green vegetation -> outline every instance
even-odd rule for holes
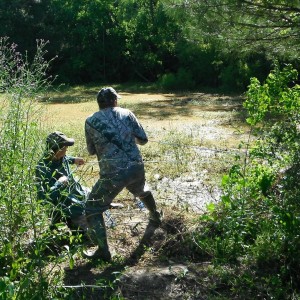
[[[222,195],[219,203],[209,204],[205,213],[197,216],[192,213],[185,214],[180,208],[168,208],[168,203],[163,204],[168,217],[163,228],[170,235],[157,251],[159,260],[165,262],[171,259],[193,263],[209,261],[209,265],[204,271],[208,285],[204,292],[207,297],[227,299],[238,298],[268,297],[276,299],[297,297],[299,293],[299,207],[298,203],[299,193],[298,175],[299,163],[299,85],[294,84],[298,72],[289,65],[282,69],[277,66],[269,75],[264,84],[252,77],[244,106],[248,113],[247,121],[251,126],[252,138],[240,145],[240,153],[226,161],[224,156],[203,159],[195,153],[194,148],[208,148],[209,144],[200,142],[192,132],[167,131],[161,136],[164,142],[157,145],[153,143],[142,151],[146,162],[156,159],[159,164],[149,164],[148,175],[162,174],[171,179],[189,174],[206,166],[209,173],[218,175],[206,184],[215,185],[218,176],[227,173],[222,180]],[[62,224],[58,224],[55,230],[49,231],[48,209],[36,201],[34,182],[34,166],[42,150],[38,145],[43,133],[40,123],[40,105],[37,100],[49,82],[44,76],[49,64],[43,58],[45,44],[39,41],[34,61],[30,62],[15,51],[15,47],[2,38],[1,43],[1,60],[5,67],[1,73],[1,83],[5,89],[2,95],[1,126],[1,157],[6,158],[1,161],[0,183],[1,227],[0,259],[2,267],[0,275],[0,299],[63,299],[85,295],[83,290],[78,294],[75,287],[63,285],[64,272],[58,266],[67,263],[72,270],[80,252],[80,236],[70,234]],[[118,257],[111,269],[117,269],[117,277],[102,278],[94,287],[102,290],[107,299],[120,298],[120,291],[116,290],[119,276],[126,268],[126,258]],[[83,138],[75,127],[68,130],[80,138],[74,152],[82,151]],[[189,276],[186,270],[176,276],[176,281],[185,282]],[[83,169],[80,175],[87,182],[98,173],[90,174]],[[54,246],[63,241],[63,246]],[[220,286],[225,287],[223,291],[219,291]]]
[[[277,68],[270,74],[264,84],[260,84],[257,79],[253,78],[249,87],[245,104],[249,114],[247,121],[253,126],[253,132],[259,133],[257,142],[248,149],[248,153],[243,163],[233,165],[228,175],[223,177],[223,194],[219,205],[209,205],[209,212],[199,217],[198,229],[193,232],[193,238],[200,252],[210,257],[225,274],[228,263],[236,270],[231,274],[227,274],[224,284],[228,286],[232,292],[227,294],[247,299],[256,298],[286,299],[299,297],[299,238],[299,177],[299,106],[300,86],[292,84],[297,78],[297,72],[290,65],[281,70]]]
[[[7,39],[0,39],[1,85],[4,90],[1,99],[0,130],[0,206],[1,210],[0,223],[0,299],[53,299],[56,293],[60,294],[60,287],[61,274],[54,266],[64,257],[71,257],[72,248],[65,249],[59,258],[54,256],[57,241],[70,237],[68,233],[63,233],[61,224],[57,224],[57,230],[51,232],[48,230],[49,224],[47,217],[48,209],[36,201],[35,176],[35,167],[38,155],[41,155],[40,141],[42,133],[39,121],[41,112],[37,103],[38,96],[49,86],[49,78],[45,78],[45,73],[50,63],[44,60],[45,43],[38,40],[36,54],[31,62],[15,50],[15,45],[8,43]],[[71,245],[78,242],[77,237],[73,236],[69,238]],[[49,260],[53,261],[52,269],[48,269],[44,266]]]
[[[57,57],[49,71],[57,77],[58,82],[76,84],[95,82],[114,82],[125,83],[129,81],[156,82],[163,90],[189,90],[200,87],[223,88],[229,90],[246,90],[250,77],[265,78],[270,70],[274,58],[287,62],[297,63],[297,49],[299,21],[299,9],[296,2],[286,1],[254,1],[253,6],[247,1],[216,0],[211,1],[131,0],[97,0],[93,1],[79,0],[75,1],[57,0],[24,1],[20,0],[0,0],[0,36],[7,36],[17,43],[21,52],[27,51],[30,57],[34,56],[36,38],[43,39],[50,42],[47,47],[46,59]],[[264,44],[255,44],[256,40],[260,40]],[[282,14],[282,20],[277,14]]]
[[[150,184],[155,187],[167,182],[163,189],[156,188],[157,199],[166,216],[154,242],[136,249],[144,255],[142,263],[166,264],[177,285],[185,291],[184,299],[300,299],[300,293],[300,223],[299,194],[300,121],[299,50],[300,7],[298,0],[221,0],[199,1],[167,0],[73,0],[0,0],[0,279],[0,299],[88,299],[96,295],[105,299],[123,299],[133,286],[124,291],[124,281],[120,284],[122,275],[133,264],[126,256],[139,235],[139,223],[129,228],[122,224],[112,234],[114,243],[127,253],[118,254],[111,264],[84,261],[81,253],[84,236],[70,231],[64,224],[56,224],[55,229],[49,230],[49,208],[36,200],[34,168],[44,149],[43,140],[49,131],[58,129],[75,138],[76,143],[70,152],[84,157],[89,163],[75,170],[83,183],[90,187],[98,176],[98,169],[85,150],[83,120],[91,110],[91,102],[101,85],[111,85],[125,93],[151,94],[170,92],[165,100],[147,99],[123,102],[122,106],[132,110],[149,125],[150,142],[142,149]],[[208,204],[204,213],[194,213],[176,192],[182,180],[188,189],[195,183],[202,188],[197,195],[217,189],[220,193],[218,201]],[[200,133],[209,129],[210,122],[219,122],[223,127],[219,134],[209,139]],[[209,99],[215,91],[247,92],[239,98],[218,96],[216,100]],[[171,273],[175,261],[189,266],[177,273]],[[222,135],[229,127],[234,128],[242,140],[237,142],[236,136]],[[72,286],[72,280],[87,270],[88,274]],[[185,117],[174,128],[165,124],[178,121],[179,117]],[[93,276],[89,273],[92,268],[102,272]],[[193,123],[194,119],[207,121],[199,125]],[[160,122],[160,128],[153,127],[154,120]],[[127,204],[129,196],[124,194],[122,199]],[[95,279],[90,286],[84,280]],[[71,115],[67,122],[61,115]],[[46,112],[55,106],[51,116]],[[194,115],[199,106],[204,110]],[[195,277],[188,277],[193,270]],[[209,97],[202,91],[210,91]]]
[[[185,31],[187,35],[191,37],[202,38],[204,36],[210,40],[218,41],[228,51],[232,51],[236,53],[252,53],[252,59],[258,58],[260,54],[264,53],[268,56],[275,57],[281,57],[287,60],[293,59],[298,60],[297,50],[299,43],[299,34],[300,10],[299,1],[295,0],[266,0],[262,1],[258,0],[220,0],[200,1],[166,0],[169,13],[176,16],[178,20],[181,20],[181,24],[187,24]],[[199,30],[203,35],[199,35]]]

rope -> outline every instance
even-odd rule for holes
[[[200,146],[190,145],[179,144],[166,142],[152,140],[148,140],[149,142],[161,144],[168,145],[175,147],[188,148],[204,151],[216,153],[230,154],[240,154],[247,155],[249,150],[245,149],[235,149],[237,148],[229,149],[219,149],[213,148],[215,149]],[[159,163],[163,161],[164,160],[143,160],[144,163]],[[84,163],[87,164],[97,164],[100,162],[98,161],[88,161]],[[168,159],[166,160],[170,162],[175,161],[179,161],[176,159]],[[109,160],[114,160],[112,159],[111,159]]]
[[[231,150],[225,149],[214,149],[205,147],[190,145],[179,144],[166,142],[152,140],[148,140],[148,141],[153,143],[164,144],[179,147],[183,147],[197,149],[205,151],[218,152],[239,152],[239,154],[241,150],[248,151],[245,149],[229,149]]]

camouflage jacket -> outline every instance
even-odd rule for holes
[[[64,156],[63,158],[57,161],[53,161],[46,157],[42,158],[38,163],[36,167],[36,180],[38,196],[38,200],[42,200],[52,203],[57,209],[62,211],[65,215],[70,217],[82,215],[85,205],[85,192],[82,186],[74,178],[69,164],[74,164],[75,159],[71,156]],[[67,186],[57,180],[62,176],[67,176],[69,181]]]
[[[130,110],[118,107],[112,107],[100,110],[87,118],[85,125],[85,131],[87,147],[89,154],[93,155],[96,154],[99,162],[100,174],[106,174],[117,173],[133,164],[142,163],[142,158],[136,143],[142,145],[148,143],[147,135],[135,116]]]

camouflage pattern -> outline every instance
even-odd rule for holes
[[[87,188],[81,185],[73,176],[70,164],[75,164],[75,157],[65,155],[59,159],[55,159],[55,154],[64,147],[73,146],[75,142],[73,138],[70,138],[60,131],[54,131],[47,136],[46,141],[46,148],[43,157],[41,158],[36,166],[36,177],[37,193],[38,199],[53,205],[55,212],[55,217],[53,221],[55,223],[63,218],[74,221],[77,224],[82,223],[86,200],[89,192]],[[64,183],[59,180],[62,177],[67,177],[67,182]]]
[[[74,145],[74,140],[73,138],[69,138],[63,133],[59,131],[55,131],[48,135],[47,139],[46,140],[47,149],[56,150],[63,148],[65,146],[70,146]]]
[[[75,158],[71,156],[65,156],[61,159],[56,161],[52,160],[48,157],[43,157],[38,163],[36,167],[36,178],[38,197],[39,200],[52,203],[56,208],[57,212],[61,212],[65,216],[71,218],[80,216],[84,213],[85,201],[87,194],[86,190],[76,181],[71,171],[70,164],[74,164]],[[62,176],[68,177],[68,184],[67,186],[57,180]]]
[[[91,155],[96,154],[99,162],[100,172],[100,178],[93,187],[87,203],[87,209],[98,209],[111,203],[122,189],[126,188],[137,197],[144,197],[150,192],[145,189],[145,175],[144,166],[140,152],[136,143],[143,145],[147,143],[148,140],[145,132],[135,116],[130,110],[117,107],[111,107],[100,110],[86,119],[85,129],[87,148]]]
[[[152,214],[157,211],[154,199],[150,206],[146,204],[149,197],[153,198],[151,192],[145,188],[145,174],[143,161],[139,150],[137,144],[146,144],[148,140],[145,132],[135,116],[131,111],[118,107],[109,107],[100,110],[87,118],[85,125],[85,131],[87,147],[89,154],[94,155],[96,154],[99,162],[100,172],[100,178],[93,187],[86,204],[87,220],[90,228],[96,232],[99,247],[98,252],[99,256],[106,258],[110,256],[105,226],[101,226],[97,223],[100,218],[103,224],[102,208],[110,204],[117,195],[125,188],[136,197],[140,197],[141,201],[146,200],[144,203]]]
[[[93,229],[90,229],[90,222],[88,222],[86,214],[86,200],[89,194],[89,190],[78,182],[74,177],[71,170],[70,165],[75,163],[75,158],[71,156],[65,156],[59,160],[51,160],[47,155],[38,162],[36,169],[36,174],[38,199],[53,205],[54,209],[51,213],[51,222],[54,224],[65,220],[70,228],[78,229],[76,228],[81,228],[96,245],[98,242],[98,236],[103,237],[103,227],[104,221],[102,216],[99,212],[96,218],[92,218],[92,222]],[[68,177],[68,184],[65,185],[57,180],[62,176]],[[103,241],[101,239],[101,244],[98,244],[102,247]]]
[[[115,174],[107,176],[102,176],[96,183],[93,187],[89,195],[89,199],[86,203],[87,207],[87,211],[100,210],[104,207],[107,207],[118,194],[125,188],[130,192],[136,197],[142,198],[147,196],[150,192],[145,184],[145,177],[144,166],[136,164],[125,169],[121,172]]]
[[[135,164],[143,164],[141,155],[136,143],[143,145],[147,143],[148,139],[144,130],[133,113],[127,109],[116,107],[110,107],[99,111],[87,118],[85,125],[85,132],[88,152],[92,155],[96,154],[99,162],[100,172],[101,175],[112,174],[119,173]]]

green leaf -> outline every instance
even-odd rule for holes
[[[73,256],[70,256],[69,263],[70,269],[73,269],[74,267],[74,260]]]
[[[229,182],[229,178],[230,178],[228,175],[224,175],[222,178],[222,183],[221,181],[222,186],[227,186],[225,185]]]
[[[213,203],[208,203],[210,204],[206,204],[208,205],[206,206],[208,210],[208,211],[213,212],[215,209],[215,204]]]

